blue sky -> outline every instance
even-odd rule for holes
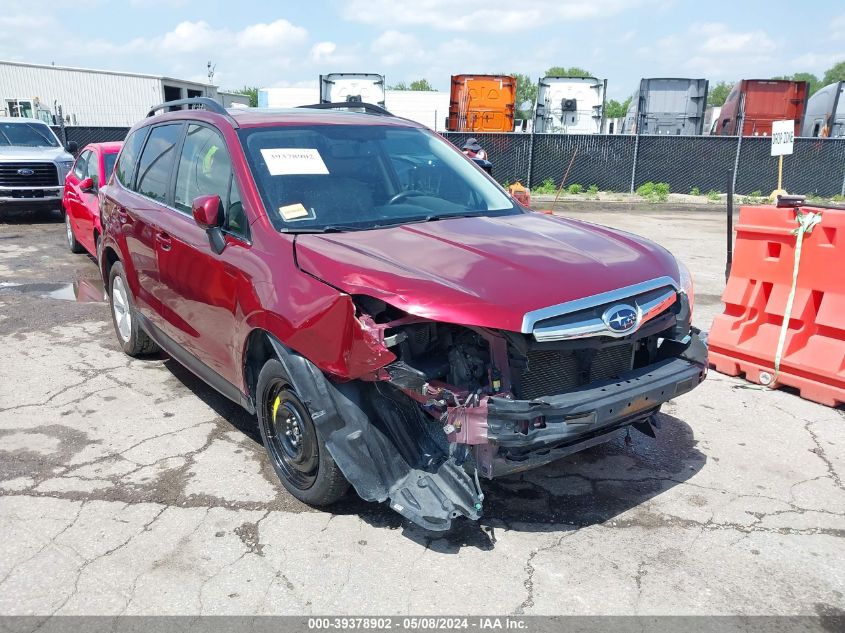
[[[0,20],[0,59],[141,72],[204,81],[208,59],[216,64],[215,83],[223,87],[312,85],[321,72],[378,72],[386,75],[388,83],[425,77],[438,89],[447,89],[451,73],[522,72],[537,80],[550,65],[579,66],[608,81],[608,96],[621,99],[632,92],[641,76],[706,77],[712,81],[762,77],[804,71],[821,74],[836,61],[845,60],[845,4],[840,0],[783,1],[593,0],[472,0],[417,0],[410,2],[384,0],[238,1],[148,0],[77,0],[59,5],[18,0],[4,0]]]

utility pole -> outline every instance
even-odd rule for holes
[[[212,64],[212,61],[207,61],[207,70],[208,82],[209,86],[206,90],[206,96],[210,96],[210,88],[213,83],[213,78],[215,73],[216,65]]]

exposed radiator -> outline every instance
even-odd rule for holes
[[[598,381],[613,379],[633,368],[633,343],[626,343],[593,350],[535,350],[528,352],[526,366],[514,382],[515,396],[521,399],[527,399],[564,393],[583,385]]]

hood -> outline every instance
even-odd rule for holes
[[[0,146],[0,161],[8,160],[13,161],[32,160],[39,161],[73,161],[74,157],[70,154],[62,147],[35,147],[13,146]]]
[[[524,313],[664,276],[679,280],[676,260],[665,249],[642,238],[597,225],[535,213],[512,216],[464,218],[406,225],[376,230],[333,234],[298,234],[295,244],[299,268],[350,294],[374,296],[408,313],[433,320],[520,332]]]

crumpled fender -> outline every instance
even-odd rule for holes
[[[295,310],[285,318],[277,311],[260,308],[274,305],[277,291],[273,284],[255,283],[257,299],[246,319],[248,330],[260,329],[274,334],[286,346],[311,359],[321,370],[341,379],[352,380],[364,377],[396,359],[395,355],[379,341],[377,335],[358,320],[355,315],[355,307],[351,297],[309,277],[303,275],[291,280],[288,291],[294,299],[291,304],[307,306],[308,310]]]
[[[365,411],[360,392],[361,383],[332,384],[314,364],[285,346],[274,337],[270,337],[271,344],[302,399],[308,407],[316,427],[335,462],[361,498],[368,501],[380,502],[388,500],[393,509],[413,522],[429,530],[449,530],[453,518],[462,515],[474,520],[481,516],[480,502],[471,477],[447,454],[425,460],[421,467],[411,466],[396,444],[401,444],[406,456],[412,450],[431,449],[430,443],[400,436],[408,429],[391,429],[389,421],[381,420],[381,425],[375,425]]]

